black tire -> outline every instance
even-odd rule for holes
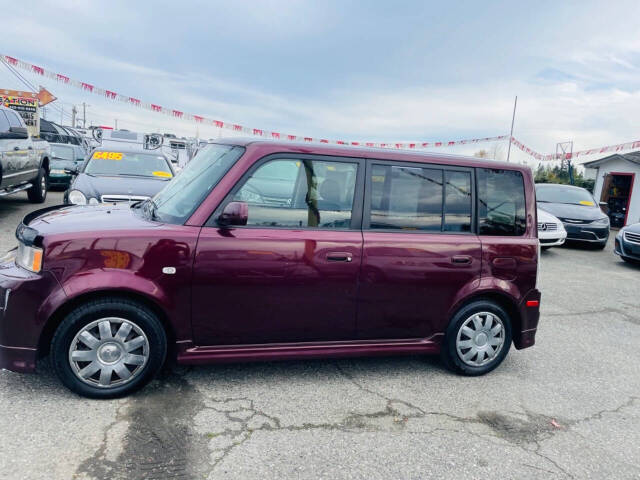
[[[72,391],[85,397],[102,399],[122,397],[142,388],[159,372],[165,360],[167,349],[167,337],[164,328],[154,313],[147,308],[131,300],[115,297],[108,297],[102,299],[91,301],[78,307],[68,314],[57,329],[51,344],[51,358],[53,367],[63,384]],[[123,319],[136,325],[146,336],[148,343],[148,354],[146,362],[132,377],[126,384],[105,387],[94,386],[82,380],[76,375],[69,358],[69,351],[72,343],[77,334],[85,327],[93,322],[108,317],[113,317]]]
[[[43,203],[46,199],[48,187],[48,176],[47,172],[44,168],[40,168],[37,176],[33,183],[32,187],[27,190],[28,199],[32,203]]]
[[[461,308],[453,317],[446,331],[442,346],[441,356],[445,365],[451,370],[459,374],[467,376],[476,376],[483,375],[495,369],[504,360],[511,346],[512,338],[512,332],[511,319],[504,309],[494,302],[487,300],[477,300]],[[467,320],[476,314],[485,312],[490,313],[500,318],[504,327],[504,333],[502,346],[493,359],[481,366],[475,366],[465,363],[458,354],[456,346],[457,334]]]

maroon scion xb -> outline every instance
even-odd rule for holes
[[[310,144],[231,140],[208,145],[156,197],[136,203],[51,207],[28,214],[15,232],[20,245],[0,263],[0,367],[15,371],[34,372],[37,358],[49,354],[60,380],[75,393],[96,398],[118,397],[140,388],[156,374],[169,354],[180,364],[384,354],[440,354],[448,368],[465,375],[482,375],[499,366],[513,344],[519,350],[533,345],[539,317],[538,252],[535,192],[531,171],[523,166],[464,157]]]

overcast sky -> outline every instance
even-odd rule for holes
[[[508,134],[514,96],[519,95],[514,136],[542,153],[554,152],[556,142],[574,140],[576,150],[640,139],[640,2],[476,1],[460,2],[390,1],[251,1],[155,2],[129,1],[90,2],[56,1],[22,2],[20,12],[3,21],[0,52],[92,84],[164,106],[257,128],[311,136],[366,141],[432,141]],[[46,85],[59,99],[65,110],[84,101],[90,104],[87,115],[89,122],[112,125],[116,117],[120,128],[171,131],[182,134],[196,134],[194,125],[105,100],[23,72],[30,81]],[[0,66],[0,88],[23,88],[19,81]],[[201,137],[218,136],[216,129],[200,129]],[[505,144],[484,146],[505,155]],[[48,109],[49,117],[59,121],[61,113]],[[456,149],[469,154],[481,147]],[[14,3],[2,0],[8,12]],[[517,152],[515,160],[526,158]]]

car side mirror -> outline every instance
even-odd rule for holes
[[[243,226],[247,224],[248,218],[248,204],[245,202],[229,202],[224,208],[220,216],[218,217],[217,222],[220,226]]]
[[[600,207],[608,207],[608,202],[600,201],[599,204]]]
[[[79,171],[78,167],[69,167],[64,169],[65,173],[73,175],[77,175],[79,172]]]

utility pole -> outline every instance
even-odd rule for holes
[[[71,125],[74,129],[76,126],[76,119],[77,109],[75,105],[73,105],[72,110],[72,125]]]
[[[118,121],[116,117],[115,122],[115,130],[118,130]]]
[[[86,128],[86,104],[87,103],[83,102],[83,128]]]
[[[513,111],[511,127],[510,131],[509,144],[508,149],[507,162],[509,162],[511,145],[513,137],[513,133],[515,117],[517,102],[517,95],[515,98]]]

